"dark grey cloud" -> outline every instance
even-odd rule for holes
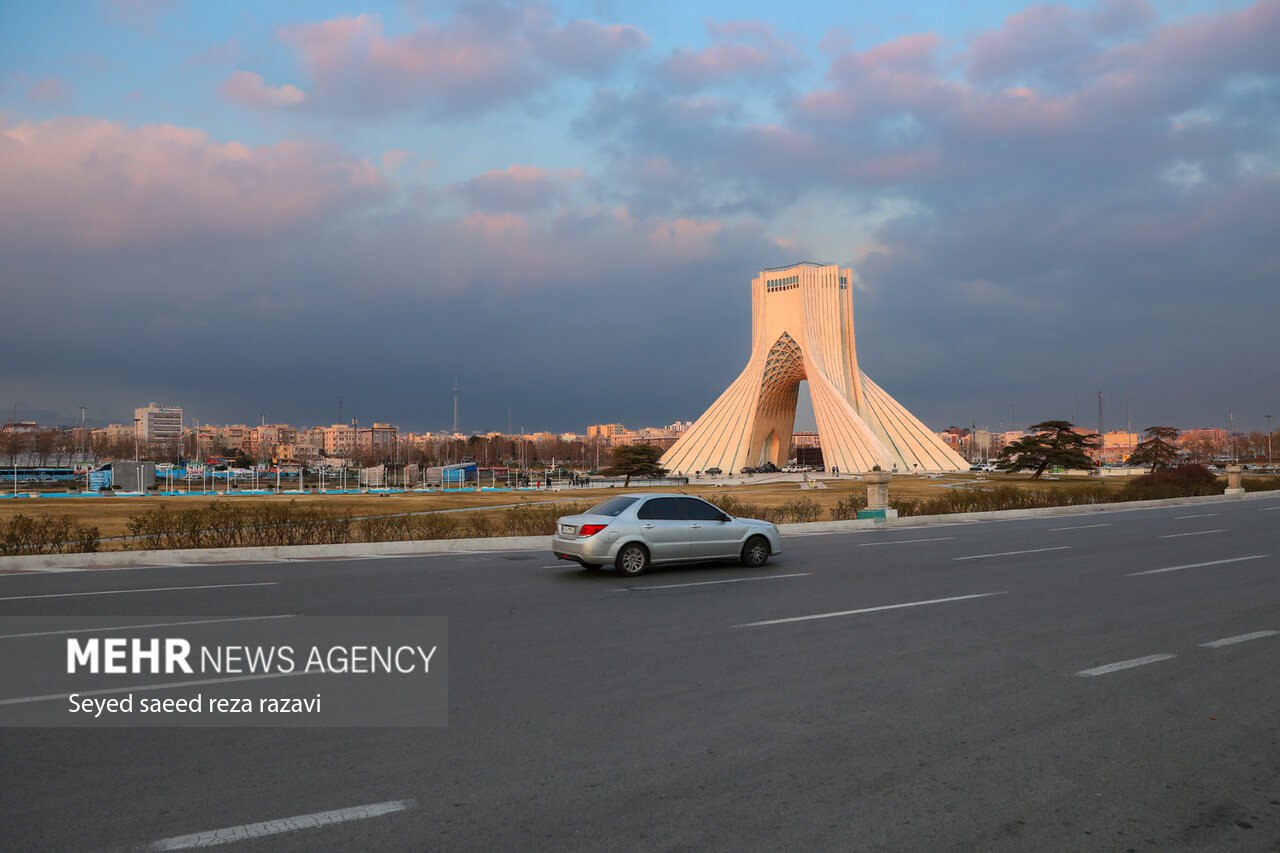
[[[686,220],[634,219],[610,210],[570,209],[533,218],[502,212],[457,218],[426,206],[407,211],[374,210],[359,218],[314,223],[275,240],[242,246],[233,252],[192,246],[168,255],[132,250],[109,253],[8,252],[4,275],[26,283],[11,306],[16,316],[47,317],[51,305],[67,306],[56,346],[46,346],[47,324],[27,323],[0,340],[0,407],[57,409],[68,423],[83,402],[102,418],[127,419],[133,407],[154,400],[173,401],[204,422],[253,422],[259,416],[299,423],[329,423],[336,417],[336,398],[343,396],[345,416],[392,421],[410,429],[447,428],[451,421],[451,386],[456,375],[464,388],[464,427],[506,429],[509,406],[517,427],[579,432],[598,420],[644,423],[694,417],[739,369],[749,331],[749,287],[740,270],[774,261],[771,244],[757,226]],[[696,317],[696,336],[674,317]]]

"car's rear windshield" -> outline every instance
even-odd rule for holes
[[[613,497],[590,509],[586,514],[612,517],[616,517],[629,506],[636,502],[639,499],[635,497]]]

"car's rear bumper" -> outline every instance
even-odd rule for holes
[[[612,562],[615,556],[613,552],[616,542],[607,540],[599,535],[584,539],[565,537],[557,534],[552,537],[551,547],[555,556],[560,559],[570,560],[581,563],[604,564]]]

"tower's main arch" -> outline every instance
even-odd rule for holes
[[[789,457],[800,381],[808,380],[825,464],[849,472],[870,470],[876,464],[885,470],[916,471],[964,470],[968,465],[936,435],[860,371],[856,355],[850,269],[806,263],[764,270],[752,281],[752,351],[744,371],[662,458],[663,467],[686,474],[718,467],[727,473],[769,462],[782,466]]]

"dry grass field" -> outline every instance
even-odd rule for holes
[[[20,514],[30,517],[46,513],[54,516],[65,515],[78,524],[97,526],[101,536],[108,540],[128,535],[130,517],[161,507],[174,511],[215,503],[231,502],[237,504],[294,502],[301,507],[320,507],[362,518],[436,512],[456,514],[460,527],[476,515],[487,517],[496,525],[507,507],[524,503],[595,503],[620,489],[566,489],[554,491],[413,493],[392,495],[299,495],[214,497],[120,497],[6,500],[0,503],[0,524]],[[707,480],[695,481],[677,491],[698,495],[714,503],[719,498],[728,496],[743,504],[776,508],[804,498],[819,504],[826,518],[837,503],[851,494],[865,495],[866,487],[859,479],[843,477],[815,480],[825,488],[810,488],[793,479],[726,485]],[[986,475],[981,479],[967,473],[934,478],[910,476],[896,476],[890,487],[893,498],[932,498],[957,488],[988,488],[994,485],[1053,490],[1101,484],[1116,491],[1124,485],[1123,478],[1100,479],[1084,477],[1034,481],[1027,475]],[[106,541],[103,549],[121,548],[120,542]]]

